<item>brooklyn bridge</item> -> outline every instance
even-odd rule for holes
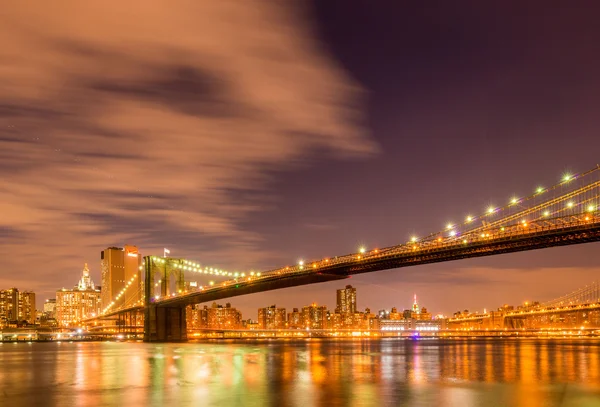
[[[565,174],[559,182],[550,187],[538,187],[528,196],[509,198],[505,204],[486,208],[480,213],[467,216],[460,222],[448,224],[437,232],[411,237],[409,241],[383,248],[361,248],[352,253],[311,260],[302,260],[270,270],[242,272],[230,272],[191,260],[164,256],[144,256],[139,278],[133,278],[110,304],[105,304],[103,314],[83,322],[87,326],[93,326],[104,320],[115,320],[119,326],[140,326],[143,319],[143,336],[145,341],[186,341],[187,337],[185,310],[187,306],[243,295],[304,285],[345,279],[356,274],[397,269],[425,264],[593,242],[600,241],[600,165],[588,171],[577,174]],[[559,304],[548,304],[526,312],[553,315],[576,311],[598,311],[600,299],[596,291],[595,298],[581,296]],[[460,317],[449,320],[459,328],[477,321],[488,329],[512,324],[512,328],[522,327],[523,314],[491,314]],[[211,279],[201,285],[191,285],[186,281],[196,274]]]

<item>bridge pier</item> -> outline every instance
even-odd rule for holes
[[[145,309],[144,330],[144,342],[183,342],[187,341],[186,312],[185,307],[174,306],[172,307],[160,307],[152,304],[148,304]]]

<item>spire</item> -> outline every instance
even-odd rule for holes
[[[78,284],[77,288],[80,290],[91,290],[95,289],[95,286],[92,280],[91,280],[89,268],[87,263],[84,263],[84,267],[82,271],[82,276]]]

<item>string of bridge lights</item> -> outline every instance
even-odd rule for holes
[[[492,205],[487,208],[483,213],[477,216],[467,215],[463,224],[449,222],[443,231],[436,232],[422,238],[411,236],[410,241],[413,250],[417,249],[416,243],[432,240],[442,241],[442,236],[456,237],[459,233],[457,229],[468,225],[478,220],[484,220],[493,215],[561,187],[575,180],[583,177],[595,171],[600,170],[600,166],[589,171],[574,175],[566,172],[559,183],[549,188],[538,186],[533,194],[522,198],[513,196],[507,205],[497,207]],[[230,272],[214,268],[204,267],[197,263],[185,260],[175,266],[182,270],[228,277],[233,277],[236,282],[241,278],[249,281],[256,277],[261,277],[261,273],[249,272],[251,273]],[[297,270],[315,269],[322,265],[330,263],[329,257],[321,260],[306,263],[303,259],[297,261]],[[357,253],[340,257],[340,259],[350,258],[360,260],[367,254],[378,254],[380,249],[374,249],[368,252],[365,246],[360,246]],[[591,213],[600,209],[597,203],[588,203],[584,211]],[[265,277],[274,273],[280,274],[291,269],[287,266],[267,272]],[[507,217],[513,216],[520,217],[524,212],[537,210],[535,205]],[[566,210],[574,208],[577,204],[572,200],[568,200],[565,205]],[[547,218],[563,209],[560,209],[552,213],[546,209],[541,216]],[[163,264],[167,261],[163,258],[152,256],[153,261]],[[527,220],[522,220],[515,225],[527,228]],[[576,196],[585,191],[574,190]],[[482,233],[481,237],[489,237],[490,234]],[[502,226],[497,229],[503,232],[506,227]],[[209,287],[214,286],[214,281],[209,281]],[[468,230],[469,234],[479,228]],[[559,196],[557,202],[564,202]],[[199,289],[203,291],[206,287],[200,286]],[[464,239],[463,243],[468,243],[468,239]],[[229,283],[223,282],[224,287]],[[484,224],[483,228],[489,227]],[[597,199],[596,195],[593,199]],[[586,216],[586,220],[590,219]]]
[[[102,314],[104,314],[108,312],[115,304],[125,293],[129,287],[133,284],[134,280],[138,277],[135,274],[125,285],[122,290],[118,293],[113,301],[103,309]]]
[[[553,190],[581,177],[589,174],[599,169],[600,167],[595,168],[582,174],[573,175],[569,173],[565,173],[559,183],[549,188],[538,186],[533,194],[522,198],[512,197],[507,205],[498,207],[493,205],[489,206],[482,214],[477,216],[467,215],[464,222],[462,224],[450,222],[447,224],[445,230],[430,234],[421,239],[415,236],[410,237],[410,242],[414,243],[434,237],[443,234],[444,232],[448,233],[450,237],[454,237],[459,233],[455,230],[461,226],[465,226],[478,220],[482,220],[492,215],[509,208]],[[586,212],[592,212],[598,210],[598,205],[592,203],[587,205]],[[565,206],[571,210],[576,204],[572,201],[568,201]],[[547,210],[542,213],[543,217],[548,217],[552,214]]]

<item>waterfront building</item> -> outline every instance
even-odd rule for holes
[[[82,276],[77,285],[72,289],[63,288],[56,292],[56,306],[55,311],[57,324],[61,327],[67,327],[76,325],[83,319],[95,317],[101,312],[101,292],[99,288],[95,286],[91,278],[89,269],[86,262],[82,271]]]
[[[301,313],[298,308],[293,308],[292,312],[288,313],[287,318],[287,325],[289,329],[298,329],[303,328],[302,316]]]
[[[232,307],[230,303],[226,303],[225,307],[224,307],[215,303],[208,309],[207,316],[207,328],[212,329],[238,329],[241,327],[242,315],[237,309]]]
[[[267,307],[258,309],[258,322],[260,329],[282,329],[286,328],[286,312],[285,308],[278,308],[274,305],[269,306],[271,307]]]
[[[215,302],[209,307],[205,305],[201,306],[198,304],[188,307],[186,314],[187,329],[241,329],[243,325],[242,320],[242,315],[240,311],[233,307],[228,303],[224,306],[218,304]]]
[[[326,306],[318,306],[315,302],[309,306],[302,307],[301,318],[303,328],[310,329],[326,329],[326,318],[327,310]]]
[[[102,295],[102,302],[105,308],[114,302],[111,308],[117,309],[125,304],[130,305],[141,303],[143,296],[141,272],[141,264],[142,258],[136,246],[126,245],[122,248],[116,247],[109,247],[101,252],[101,273]],[[133,283],[127,289],[122,296],[117,299],[117,295],[126,287],[126,284],[133,280]]]
[[[0,326],[16,325],[25,322],[29,324],[34,324],[36,319],[35,298],[35,293],[28,291],[21,292],[16,288],[11,288],[6,290],[0,290]]]

